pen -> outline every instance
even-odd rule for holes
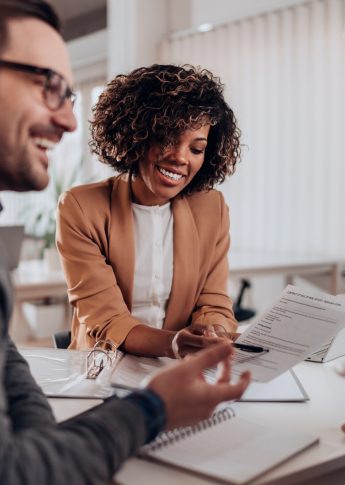
[[[243,351],[256,353],[267,352],[269,351],[269,349],[265,349],[262,347],[251,345],[234,342],[233,345],[236,348]]]

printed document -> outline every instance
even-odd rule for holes
[[[235,357],[232,367],[233,374],[237,375],[246,370],[251,371],[253,381],[267,382],[281,374],[309,356],[337,334],[345,325],[345,298],[303,290],[290,284],[282,293],[279,299],[237,339],[238,343],[263,347],[267,352],[250,355],[250,352],[235,351]]]

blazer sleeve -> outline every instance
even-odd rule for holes
[[[192,324],[199,324],[204,326],[210,324],[220,324],[224,326],[227,331],[232,332],[236,331],[237,325],[232,308],[232,302],[228,294],[228,280],[229,276],[228,253],[230,246],[230,233],[229,210],[222,194],[217,191],[219,204],[218,211],[220,215],[215,246],[213,251],[209,251],[211,260],[209,262],[205,282],[199,295],[192,316]]]
[[[87,335],[92,339],[112,339],[117,346],[121,345],[132,328],[141,323],[132,316],[124,300],[121,290],[118,285],[112,266],[106,261],[106,228],[96,227],[90,221],[88,215],[83,210],[73,193],[67,192],[60,197],[57,213],[57,247],[59,251],[68,287],[69,302],[74,306],[74,313],[80,325],[85,325]]]

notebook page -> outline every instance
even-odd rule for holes
[[[154,451],[147,452],[147,456],[200,474],[226,481],[230,484],[239,485],[244,484],[267,471],[307,447],[318,441],[315,437],[277,432],[266,428],[265,426],[236,417],[230,420],[206,429]]]

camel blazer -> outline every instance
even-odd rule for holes
[[[89,348],[99,339],[112,339],[117,346],[121,345],[132,328],[142,323],[131,315],[135,260],[134,224],[131,200],[131,190],[127,174],[96,183],[73,188],[60,197],[57,215],[57,244],[67,282],[69,299],[73,307],[72,336],[71,348]],[[228,273],[227,255],[230,241],[228,208],[221,193],[215,190],[211,190],[172,200],[174,249],[173,258],[173,282],[163,327],[168,330],[178,330],[192,323],[203,324],[218,323],[233,331],[236,327],[231,301],[227,293]]]

